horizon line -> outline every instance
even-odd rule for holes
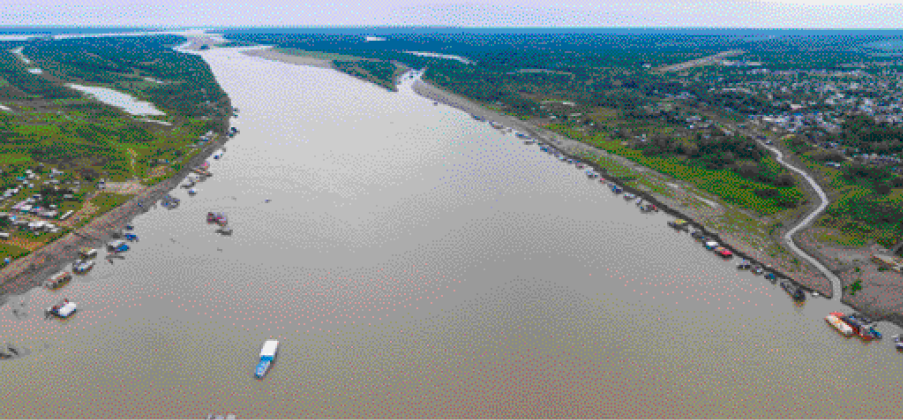
[[[394,29],[399,28],[422,29],[563,29],[618,29],[659,30],[747,30],[770,31],[779,30],[802,31],[834,30],[841,31],[903,31],[903,27],[895,28],[881,28],[803,27],[733,27],[711,26],[461,26],[439,25],[411,25],[397,24],[375,25],[303,25],[277,24],[269,25],[265,24],[257,25],[177,25],[173,26],[161,25],[128,26],[110,25],[64,25],[0,25],[0,32],[4,29],[75,29],[79,28],[90,29],[155,29],[159,30],[188,29],[206,30],[217,29],[266,29],[271,28],[296,29],[379,29],[383,28]]]

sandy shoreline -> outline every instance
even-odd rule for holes
[[[267,48],[265,49],[258,49],[242,51],[243,54],[255,57],[278,61],[285,63],[299,65],[309,66],[321,68],[334,69],[331,62],[332,61],[297,55],[288,54],[276,51],[272,48]]]

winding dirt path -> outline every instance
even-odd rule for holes
[[[811,186],[818,196],[820,201],[819,205],[795,226],[787,231],[783,238],[786,245],[796,254],[811,264],[823,274],[831,282],[833,291],[831,299],[837,301],[841,300],[842,294],[842,283],[839,277],[826,267],[818,260],[798,247],[794,241],[793,236],[808,225],[824,212],[830,203],[826,193],[807,172],[792,165],[784,161],[784,155],[780,150],[774,147],[767,145],[762,140],[756,140],[761,146],[774,153],[776,159],[779,163],[803,177]]]

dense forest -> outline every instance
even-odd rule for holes
[[[184,38],[167,35],[160,36],[109,38],[78,38],[48,41],[34,40],[25,46],[23,53],[52,76],[65,80],[94,84],[111,85],[118,89],[127,91],[150,101],[162,109],[190,117],[209,115],[212,108],[222,107],[228,100],[203,59],[195,55],[176,52],[171,47],[183,42]]]

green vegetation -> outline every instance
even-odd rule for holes
[[[0,243],[0,265],[5,258],[9,258],[12,260],[29,254],[31,252],[21,247],[9,244]]]
[[[99,209],[95,213],[95,215],[103,214],[123,204],[136,195],[133,194],[120,194],[103,192],[96,195],[90,202]]]
[[[818,221],[818,225],[838,230],[839,234],[826,236],[826,238],[842,245],[867,244],[876,241],[884,247],[891,247],[898,242],[903,234],[903,226],[900,222],[903,218],[903,201],[900,190],[885,191],[880,186],[887,183],[888,178],[893,179],[885,169],[872,167],[866,168],[855,165],[844,166],[842,171],[826,167],[812,157],[819,152],[798,138],[791,137],[785,140],[785,144],[794,151],[811,172],[823,179],[832,192],[832,201],[825,213]]]
[[[177,161],[190,151],[189,146],[201,135],[211,130],[223,132],[228,124],[229,101],[203,60],[197,56],[175,52],[170,47],[183,42],[184,38],[172,36],[153,36],[149,37],[91,38],[48,41],[44,40],[7,44],[0,53],[0,72],[7,84],[0,89],[0,99],[22,110],[18,114],[0,113],[0,186],[11,186],[24,169],[42,162],[88,181],[104,178],[114,181],[146,177],[152,167]],[[81,96],[78,92],[65,87],[64,83],[93,84],[123,91],[150,102],[167,113],[168,126],[142,121],[117,109]],[[46,72],[39,75],[29,74],[20,59],[9,52],[17,43],[24,46],[23,53]]]
[[[678,179],[690,182],[702,190],[720,197],[726,201],[751,209],[762,215],[771,215],[795,206],[802,198],[802,192],[792,184],[792,180],[771,157],[755,148],[746,147],[748,140],[737,138],[731,138],[702,142],[685,141],[679,142],[660,137],[650,141],[651,146],[631,148],[602,134],[591,136],[576,132],[561,124],[554,124],[549,128],[615,154],[626,157],[637,163]],[[726,150],[738,150],[746,153],[737,156]],[[668,147],[671,153],[665,153],[661,147]],[[651,154],[649,148],[656,148]],[[668,142],[665,146],[660,140]],[[683,154],[682,149],[689,154]]]
[[[373,61],[367,60],[351,61],[335,60],[332,65],[337,69],[351,75],[384,87],[391,91],[397,91],[395,82],[400,72],[398,66],[391,62],[381,61]]]
[[[180,167],[183,161],[197,152],[193,147],[199,136],[211,131],[226,132],[231,105],[206,63],[198,56],[175,52],[171,47],[184,42],[185,38],[168,36],[108,37],[0,43],[0,101],[16,112],[0,112],[0,191],[18,186],[22,190],[1,206],[6,209],[26,197],[42,194],[36,205],[46,208],[53,205],[60,214],[81,209],[87,197],[95,191],[94,180],[120,181],[149,178],[157,182],[168,173],[160,168]],[[167,114],[157,118],[170,126],[146,121],[94,100],[66,87],[67,83],[100,86],[124,92],[152,103]],[[98,208],[93,216],[102,214],[130,199],[130,195],[101,193],[89,203]],[[56,234],[11,231],[12,239],[35,245],[49,243],[70,231],[64,229]],[[45,72],[34,75],[23,62],[8,50],[23,46],[23,53]],[[25,256],[29,251],[9,244],[0,244],[0,258]],[[81,227],[92,219],[86,218],[77,222]],[[60,171],[50,176],[51,168]]]

